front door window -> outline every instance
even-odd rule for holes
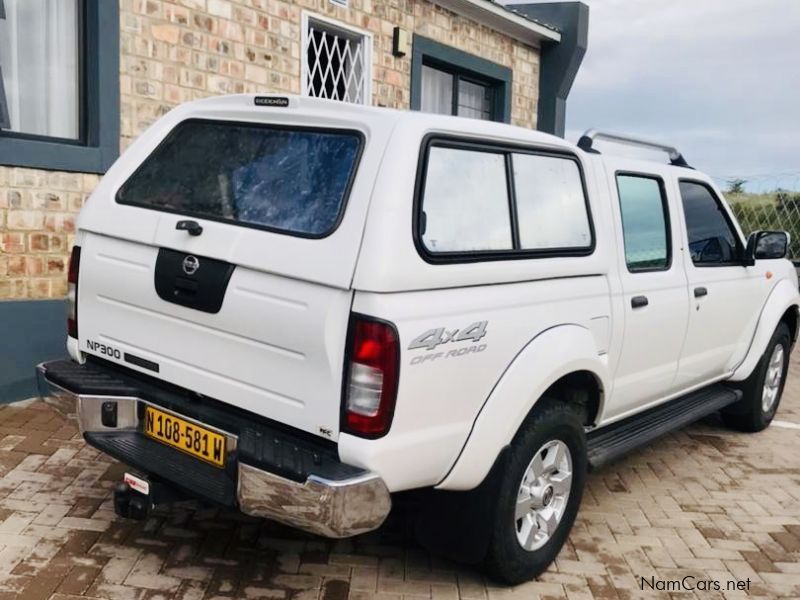
[[[693,263],[698,266],[714,266],[736,264],[740,261],[740,245],[737,234],[732,227],[719,202],[705,185],[690,181],[680,181],[680,188],[688,235],[689,249]]]

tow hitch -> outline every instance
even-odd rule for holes
[[[130,518],[137,520],[144,520],[148,515],[150,508],[149,497],[132,489],[127,483],[121,482],[116,485],[114,492],[114,509],[116,514],[121,517]]]
[[[118,516],[137,520],[143,520],[147,518],[151,510],[157,506],[189,499],[186,495],[161,482],[150,480],[140,476],[129,473],[125,473],[123,480],[115,486],[113,497],[114,510]]]

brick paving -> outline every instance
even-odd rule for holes
[[[453,600],[681,598],[800,598],[800,430],[775,426],[758,435],[731,433],[712,418],[671,435],[590,476],[582,508],[572,535],[553,566],[537,580],[514,588],[497,587],[472,569],[431,557],[412,542],[398,516],[377,532],[351,540],[329,541],[229,511],[202,508],[189,503],[160,509],[144,523],[118,519],[113,512],[109,493],[125,468],[86,446],[71,423],[62,419],[41,402],[28,402],[0,407],[0,598],[71,600],[79,598],[148,599],[256,598],[311,600]],[[687,577],[721,582],[724,590],[671,594],[640,589],[640,577],[667,580]],[[794,359],[778,421],[800,424],[800,360]],[[749,581],[749,591],[725,592],[727,581]]]

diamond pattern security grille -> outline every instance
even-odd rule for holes
[[[367,62],[365,37],[346,31],[339,31],[335,27],[309,19],[306,40],[306,60],[304,76],[306,93],[310,96],[362,104],[367,103]]]

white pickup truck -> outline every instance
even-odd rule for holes
[[[331,537],[353,536],[381,526],[398,491],[419,490],[417,533],[426,546],[477,564],[505,582],[523,582],[544,570],[561,548],[576,516],[587,471],[663,434],[721,409],[724,421],[738,430],[757,431],[769,425],[778,406],[798,325],[798,280],[786,256],[789,239],[784,232],[757,232],[745,238],[711,178],[689,167],[674,148],[590,131],[577,146],[538,132],[498,123],[358,106],[306,98],[241,95],[202,100],[175,108],[141,136],[107,173],[80,214],[69,274],[68,359],[38,366],[43,397],[75,412],[86,442],[131,467],[113,498],[118,514],[141,518],[156,504],[187,495]],[[602,139],[666,152],[664,162],[629,159],[597,152]]]

